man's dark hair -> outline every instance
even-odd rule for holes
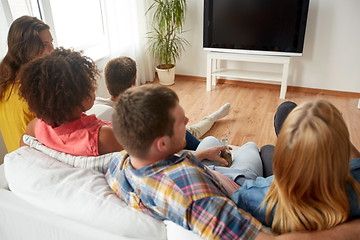
[[[132,155],[141,158],[146,156],[152,143],[157,137],[173,135],[173,127],[175,120],[172,114],[171,110],[175,108],[178,101],[179,101],[178,97],[174,91],[166,87],[157,85],[144,85],[139,87],[131,88],[124,92],[120,97],[116,105],[112,120],[115,135],[120,144]]]
[[[28,103],[29,109],[35,113],[37,117],[52,126],[58,126],[71,119],[73,112],[76,108],[83,108],[82,103],[87,97],[91,97],[90,93],[97,87],[96,77],[99,76],[99,72],[94,62],[89,58],[84,56],[79,52],[62,48],[58,48],[51,53],[35,60],[26,65],[21,72],[20,79],[20,94]]]
[[[104,68],[104,72],[105,82],[108,90],[111,96],[115,98],[119,96],[123,92],[127,89],[134,85],[135,85],[136,75],[136,62],[132,59],[128,57],[119,57],[109,61]]]

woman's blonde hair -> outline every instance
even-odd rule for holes
[[[330,103],[324,100],[320,100],[313,102],[307,102],[295,108],[289,115],[285,121],[279,134],[275,149],[273,163],[274,179],[264,200],[263,205],[267,206],[266,216],[268,220],[275,206],[272,230],[279,233],[306,230],[320,230],[330,228],[346,221],[349,214],[349,202],[347,196],[346,187],[347,183],[354,188],[356,193],[360,197],[360,185],[351,177],[349,168],[350,154],[350,143],[348,130],[339,110]]]

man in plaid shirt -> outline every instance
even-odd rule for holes
[[[225,147],[215,147],[192,154],[187,152],[181,156],[173,155],[185,146],[185,127],[188,121],[181,106],[175,92],[165,87],[154,85],[144,85],[144,86],[131,89],[124,93],[117,104],[113,117],[113,124],[115,135],[119,142],[128,152],[123,151],[121,156],[113,159],[106,176],[107,181],[115,193],[130,206],[154,217],[161,220],[170,220],[185,228],[194,232],[203,238],[210,239],[272,239],[276,237],[265,234],[260,230],[261,224],[249,214],[239,208],[229,199],[230,195],[236,184],[230,184],[226,176],[211,171],[198,160],[207,159],[214,160],[218,158],[220,152]],[[317,239],[321,238],[334,239],[357,236],[360,231],[354,229],[358,228],[359,222],[342,225],[343,231],[336,231],[332,230],[314,233],[280,235],[275,238],[298,239]]]

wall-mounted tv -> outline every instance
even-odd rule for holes
[[[204,0],[203,46],[204,50],[226,52],[269,55],[301,56],[303,51],[305,33],[309,4],[309,0]]]

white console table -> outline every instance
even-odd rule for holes
[[[236,78],[248,79],[255,80],[270,82],[280,82],[281,84],[280,98],[284,99],[286,94],[287,88],[287,82],[289,69],[290,57],[288,56],[273,56],[255,55],[251,55],[228,53],[222,53],[210,52],[207,56],[207,70],[206,91],[212,91],[212,86],[216,87],[217,78],[221,77]],[[240,61],[250,62],[279,64],[283,65],[281,73],[272,72],[256,71],[246,71],[239,69],[226,69],[218,68],[221,60]]]

